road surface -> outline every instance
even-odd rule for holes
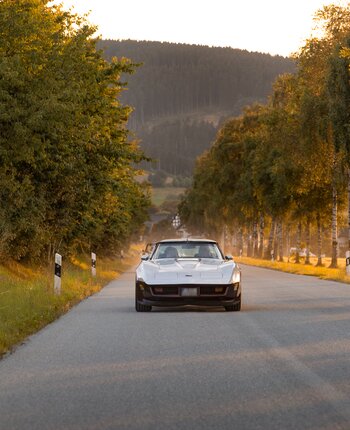
[[[318,279],[245,266],[243,270],[244,296],[242,313],[232,313],[217,309],[156,310],[149,313],[134,312],[133,285],[134,273],[128,273],[31,338],[13,354],[0,361],[0,430],[103,430],[128,429],[132,430],[183,429],[253,429],[282,430],[287,429],[350,430],[350,286]]]

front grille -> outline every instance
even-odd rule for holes
[[[181,288],[199,288],[199,296],[196,297],[205,296],[221,296],[226,295],[227,290],[227,286],[213,285],[195,285],[178,285],[174,286],[164,285],[160,285],[152,286],[151,289],[152,295],[157,296],[173,296],[180,297],[181,295]]]
[[[165,286],[159,285],[161,286],[153,287],[152,288],[152,293],[153,295],[168,296],[175,296],[179,295],[179,291],[177,286]]]

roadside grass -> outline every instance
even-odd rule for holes
[[[152,202],[155,206],[159,207],[166,200],[177,200],[181,194],[185,193],[185,188],[177,187],[153,187],[152,190]]]
[[[323,258],[323,262],[324,266],[320,267],[316,267],[317,259],[311,257],[311,263],[309,266],[302,263],[287,262],[286,257],[283,262],[273,261],[254,258],[246,257],[235,257],[235,261],[239,263],[281,271],[290,273],[317,277],[322,279],[338,281],[339,282],[350,283],[350,277],[346,275],[345,268],[345,259],[338,259],[338,268],[329,268],[331,258]]]
[[[68,262],[63,260],[62,281],[62,292],[60,296],[53,295],[53,268],[46,268],[30,267],[14,262],[10,262],[0,267],[0,357],[10,351],[27,337],[36,332],[66,312],[73,306],[85,298],[97,292],[110,281],[118,277],[120,273],[124,272],[138,261],[139,249],[133,246],[124,259],[97,259],[97,276],[92,278],[89,258],[87,256],[74,259]]]

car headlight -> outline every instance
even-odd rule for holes
[[[240,283],[238,282],[236,282],[232,284],[234,291],[237,291],[239,289]]]
[[[143,280],[142,278],[138,278],[136,281],[136,283],[138,287],[141,291],[144,291],[146,288],[146,284]]]
[[[232,274],[231,281],[232,284],[239,283],[240,281],[240,272],[235,270],[234,270]]]

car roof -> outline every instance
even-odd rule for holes
[[[177,238],[175,239],[170,239],[162,240],[156,243],[180,243],[193,242],[214,243],[218,243],[215,241],[210,239],[206,239],[200,238],[201,239],[191,238],[180,238],[182,239]]]

